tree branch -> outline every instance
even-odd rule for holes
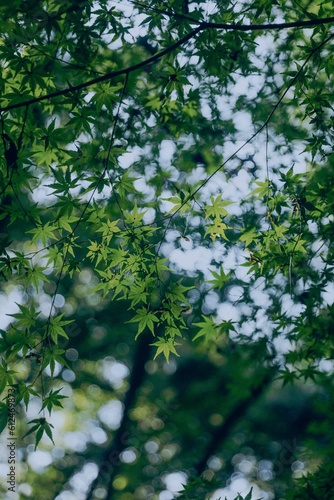
[[[0,108],[0,113],[27,106],[53,98],[66,95],[70,93],[75,92],[93,85],[121,75],[129,75],[130,73],[149,65],[155,62],[184,44],[196,36],[198,33],[207,29],[214,29],[236,31],[261,31],[280,30],[290,28],[305,28],[320,25],[334,23],[334,17],[302,21],[296,21],[287,23],[251,25],[245,25],[203,22],[196,28],[170,46],[157,53],[151,57],[136,64],[119,70],[110,72],[106,74],[86,82],[31,99],[1,107]]]
[[[129,382],[129,389],[125,396],[123,417],[120,426],[117,431],[113,440],[102,456],[98,474],[96,478],[92,483],[89,491],[85,500],[93,500],[94,491],[99,483],[106,485],[108,490],[107,499],[112,499],[112,484],[119,465],[119,458],[121,453],[127,445],[127,430],[129,422],[129,410],[133,407],[138,390],[143,382],[145,374],[145,364],[150,356],[150,349],[149,342],[151,339],[151,335],[143,333],[139,337],[137,342],[134,356],[132,369]],[[108,465],[107,471],[104,470],[103,465]]]
[[[26,106],[57,97],[66,95],[70,93],[75,92],[101,82],[123,75],[127,75],[145,66],[149,65],[163,57],[163,56],[168,54],[194,37],[203,28],[198,27],[176,42],[169,47],[157,53],[151,57],[127,68],[111,72],[78,85],[69,87],[55,92],[37,97],[30,100],[23,101],[23,102],[10,105],[4,107],[0,107],[0,113]]]
[[[257,399],[262,395],[272,381],[277,371],[277,367],[270,367],[264,374],[260,380],[252,389],[248,397],[238,402],[236,405],[224,421],[222,425],[218,427],[212,435],[210,443],[205,451],[204,455],[195,467],[198,477],[204,472],[207,466],[207,462],[229,435],[231,430],[242,417],[244,417],[247,410],[254,402]]]
[[[322,18],[303,21],[295,21],[284,23],[260,24],[246,25],[218,23],[204,22],[200,25],[202,29],[210,28],[217,29],[239,31],[262,31],[279,30],[291,28],[305,28],[312,27],[318,25],[329,24],[334,23],[334,17],[329,17],[327,18]]]

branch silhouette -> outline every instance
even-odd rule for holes
[[[119,457],[127,445],[126,438],[128,434],[128,427],[130,422],[129,413],[136,400],[137,393],[143,382],[145,375],[145,364],[150,358],[151,349],[149,343],[151,339],[149,335],[144,333],[138,338],[133,360],[133,365],[129,381],[129,388],[124,400],[124,406],[123,417],[120,426],[110,444],[104,451],[97,476],[91,485],[85,500],[92,500],[94,496],[94,491],[99,484],[104,484],[108,490],[107,498],[111,498],[112,492],[112,486],[113,480],[118,470],[120,463]],[[109,464],[108,471],[104,471],[103,465]]]
[[[209,458],[220,449],[222,445],[229,436],[233,428],[246,413],[249,409],[263,394],[270,386],[277,372],[277,366],[267,368],[256,384],[251,388],[249,396],[239,401],[228,415],[222,424],[213,433],[204,454],[199,461],[194,467],[197,473],[197,477],[201,476],[206,469]]]
[[[98,83],[103,82],[121,75],[128,75],[133,72],[157,61],[175,50],[187,42],[195,37],[198,33],[207,29],[214,29],[230,31],[260,31],[281,30],[291,28],[305,28],[314,26],[334,23],[334,17],[323,18],[311,20],[282,23],[246,25],[204,22],[168,47],[158,52],[154,55],[134,65],[115,71],[110,72],[88,81],[74,86],[70,86],[64,89],[20,102],[0,107],[0,113],[27,106],[50,99],[69,94],[91,86]]]

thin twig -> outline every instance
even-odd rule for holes
[[[263,124],[259,127],[257,131],[253,133],[251,137],[247,140],[238,148],[221,164],[196,188],[192,194],[188,196],[181,206],[169,217],[173,218],[183,207],[187,203],[192,199],[225,165],[232,159],[247,145],[252,142],[254,138],[258,136],[267,126],[277,109],[280,105],[286,95],[299,78],[305,67],[314,54],[318,51],[332,39],[334,38],[334,33],[328,37],[316,47],[312,50],[304,62],[283,93],[274,106],[272,110]]]

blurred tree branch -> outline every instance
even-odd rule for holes
[[[112,466],[109,470],[109,476],[105,477],[101,465],[96,479],[92,483],[86,498],[88,500],[92,500],[95,488],[101,483],[106,486],[108,491],[107,498],[112,498],[112,484],[116,473],[120,455],[127,445],[124,436],[126,435],[129,423],[129,411],[134,405],[138,389],[141,387],[145,376],[145,365],[150,357],[151,349],[149,343],[151,337],[149,333],[144,333],[139,336],[136,345],[133,360],[133,364],[129,382],[129,389],[125,396],[124,403],[123,417],[120,426],[117,431],[109,446],[104,452],[101,457],[101,464],[110,462]]]

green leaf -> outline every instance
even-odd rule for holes
[[[130,224],[137,225],[141,222],[146,212],[147,211],[143,211],[139,212],[139,210],[136,202],[135,201],[133,210],[130,212],[124,212],[125,221]]]
[[[137,333],[136,338],[143,332],[146,327],[150,330],[153,335],[154,335],[154,323],[158,323],[160,321],[159,320],[153,312],[151,312],[144,307],[142,307],[142,308],[138,310],[136,315],[130,320],[129,319],[128,323],[138,322],[138,329]]]
[[[48,423],[45,418],[38,418],[40,419],[35,419],[30,421],[29,424],[36,424],[22,437],[24,438],[29,435],[36,431],[36,439],[35,450],[36,450],[42,438],[44,433],[49,437],[53,444],[55,444],[53,440],[53,437],[51,428],[53,428],[53,425]]]
[[[215,277],[213,280],[208,280],[208,283],[212,283],[212,289],[221,289],[230,278],[232,272],[228,272],[226,275],[222,266],[220,269],[220,273],[219,274],[214,271],[210,270],[211,274]]]
[[[175,348],[177,346],[182,344],[178,343],[171,339],[160,338],[159,340],[154,343],[149,345],[156,346],[157,348],[156,353],[154,357],[155,360],[160,354],[164,355],[167,362],[169,364],[169,360],[170,354],[174,354],[177,356],[179,356]]]
[[[244,500],[252,500],[252,495],[253,487],[252,487],[247,495],[246,495]]]
[[[7,315],[16,319],[15,325],[17,328],[21,327],[26,328],[28,329],[36,324],[36,320],[38,317],[40,313],[37,312],[34,304],[33,304],[29,307],[30,306],[25,306],[15,303],[19,307],[20,311],[19,313],[9,314]]]
[[[169,198],[162,198],[162,200],[167,201],[173,204],[174,205],[167,213],[167,215],[176,213],[177,211],[182,216],[186,212],[191,209],[191,206],[190,201],[191,197],[189,193],[187,191],[179,189],[178,187],[174,186],[177,191],[178,191],[179,195],[180,196],[173,196]]]
[[[193,325],[199,327],[199,332],[194,336],[193,341],[203,336],[204,336],[206,341],[210,339],[215,338],[219,335],[219,327],[214,323],[213,319],[209,317],[203,316],[204,321],[196,323]]]
[[[90,101],[95,103],[97,111],[100,112],[104,105],[108,109],[112,108],[113,103],[117,102],[119,98],[115,92],[117,92],[123,87],[122,82],[115,86],[112,86],[108,83],[102,83],[93,91],[95,92]]]
[[[26,269],[26,281],[27,285],[33,285],[33,286],[37,292],[38,292],[40,285],[41,282],[47,282],[49,281],[47,277],[43,272],[47,268],[43,267],[39,267],[37,264],[33,266]]]
[[[47,411],[48,409],[50,416],[54,406],[57,406],[63,408],[63,407],[60,401],[61,399],[65,399],[68,397],[66,396],[60,395],[59,392],[63,389],[59,389],[54,391],[52,390],[50,391],[48,396],[44,399],[40,412],[44,410],[43,409],[47,408]]]
[[[257,181],[254,183],[258,186],[256,188],[251,191],[250,195],[256,195],[256,198],[261,199],[263,200],[268,195],[270,187],[270,181],[268,180],[264,180],[266,181]]]
[[[138,193],[137,189],[134,186],[134,182],[140,178],[138,177],[131,177],[130,172],[130,170],[127,170],[122,176],[119,181],[115,184],[115,190],[116,188],[119,195],[123,200],[125,198],[126,194],[131,193]]]
[[[205,236],[209,234],[213,242],[214,240],[215,242],[216,237],[222,237],[224,240],[229,241],[227,237],[225,232],[227,229],[231,229],[231,227],[224,223],[220,218],[221,217],[215,217],[212,223],[210,224],[209,224],[208,228],[205,233]]]
[[[70,367],[64,358],[63,355],[65,352],[65,350],[61,349],[60,350],[57,346],[53,346],[53,347],[45,349],[43,355],[41,365],[41,370],[43,370],[48,367],[50,368],[51,374],[52,375],[53,375],[55,368],[55,362],[57,362],[65,366],[70,369]]]
[[[240,241],[245,242],[245,247],[247,247],[251,245],[252,243],[256,241],[258,233],[257,229],[254,227],[243,233],[242,234],[239,238]]]
[[[58,336],[62,336],[63,337],[68,338],[68,336],[65,331],[63,327],[73,322],[73,320],[62,320],[64,314],[60,314],[59,316],[55,317],[51,316],[49,320],[48,324],[46,327],[47,334],[50,335],[54,343],[57,344],[58,342]]]
[[[216,197],[211,196],[211,205],[204,207],[205,217],[208,218],[217,218],[222,217],[229,216],[229,214],[225,207],[230,205],[234,203],[235,202],[228,201],[224,201],[222,200],[222,196],[221,194]]]
[[[32,241],[33,242],[37,242],[35,241],[41,240],[44,246],[47,244],[48,237],[51,241],[57,239],[56,234],[55,236],[55,231],[57,231],[57,227],[52,225],[49,221],[46,224],[30,230],[26,232],[33,234]]]
[[[0,365],[0,393],[4,390],[6,386],[12,386],[14,383],[14,376],[16,373],[16,371],[9,369],[7,362],[3,358]]]
[[[299,377],[299,376],[295,370],[291,370],[287,367],[285,367],[285,370],[279,370],[279,373],[282,374],[276,378],[278,379],[282,379],[283,381],[283,387],[288,384],[293,384]]]
[[[19,383],[18,388],[18,393],[17,400],[18,402],[22,400],[23,399],[26,409],[27,411],[30,398],[30,396],[34,396],[38,397],[39,395],[33,387],[32,385],[28,385],[24,383]]]
[[[116,225],[119,223],[119,220],[112,221],[108,220],[106,222],[102,222],[101,227],[96,231],[102,233],[104,244],[109,245],[112,238],[114,234],[120,232],[120,228]]]

